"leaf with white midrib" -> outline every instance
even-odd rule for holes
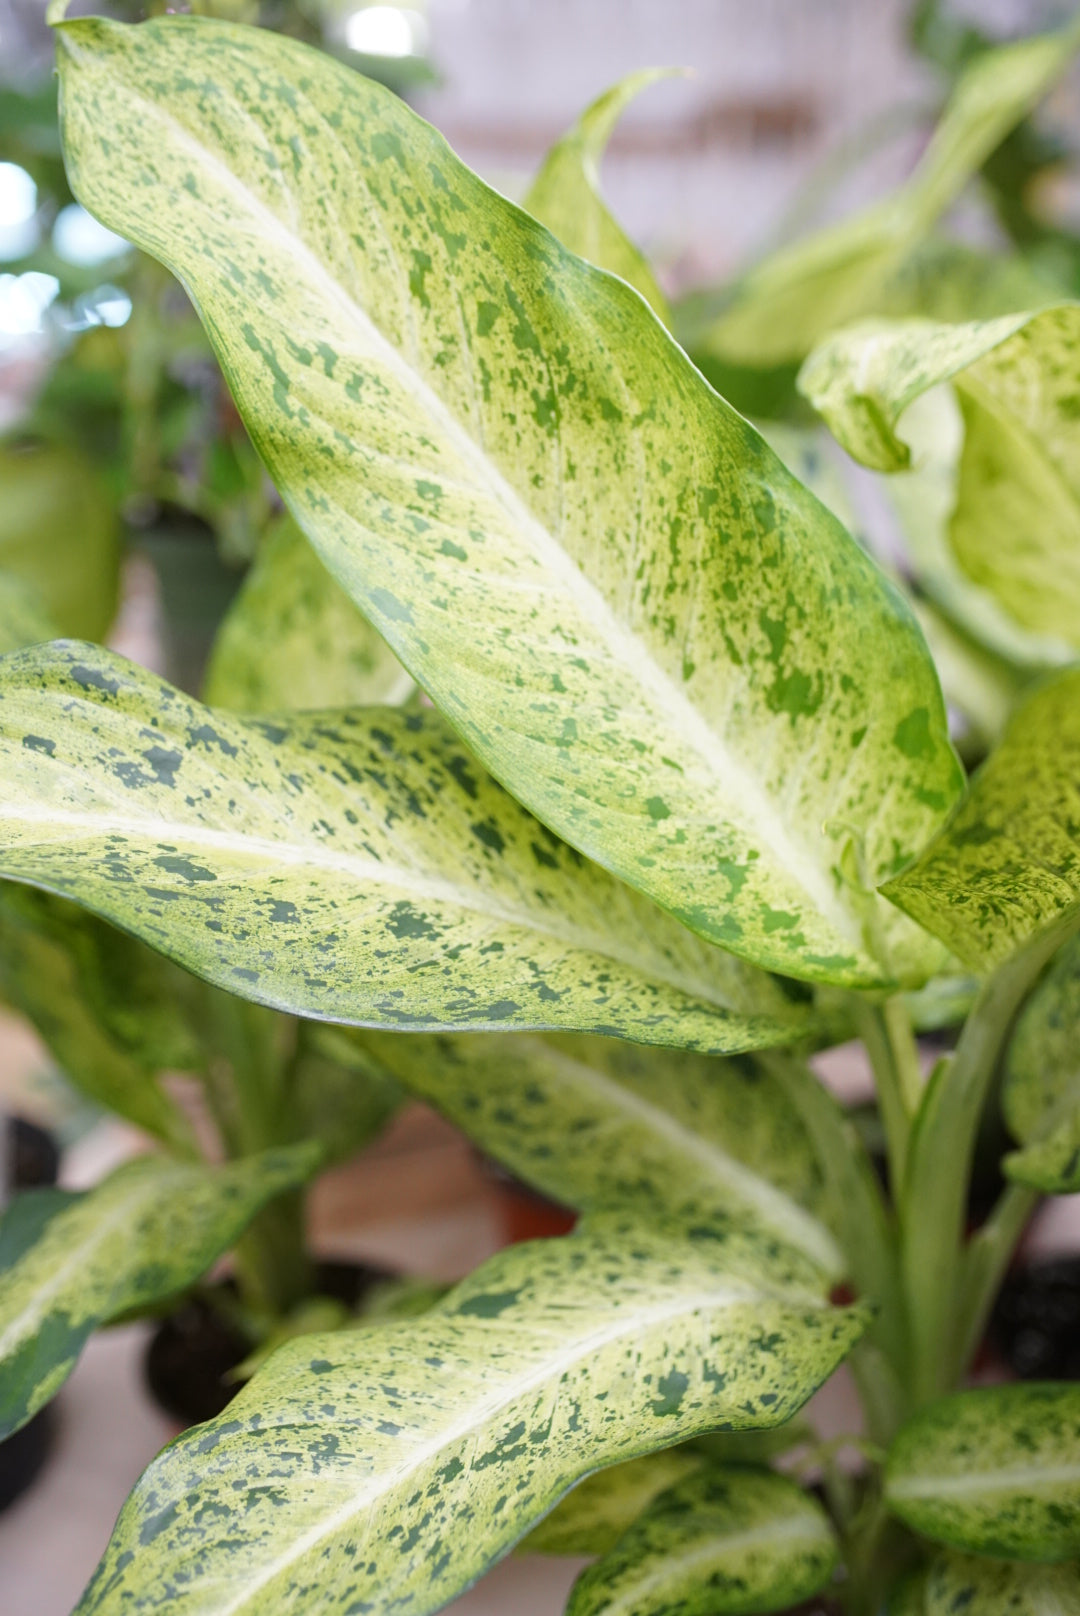
[[[928,836],[960,785],[933,671],[913,622],[854,543],[706,385],[628,287],[573,258],[533,221],[479,184],[428,128],[381,90],[284,39],[193,18],[165,18],[135,29],[82,20],[60,30],[66,157],[82,200],[176,268],[201,309],[244,417],[288,504],[326,563],[494,774],[560,834],[709,938],[787,975],[856,982],[927,973],[935,963],[925,939],[838,873],[857,866],[872,886]],[[892,670],[887,702],[879,672],[884,659]],[[853,838],[860,855],[845,864],[842,843]],[[870,958],[867,934],[888,957]],[[111,129],[107,164],[98,136]]]
[[[347,1612],[366,1604],[371,1612],[428,1616],[484,1572],[583,1473],[679,1441],[710,1427],[772,1425],[788,1417],[849,1346],[863,1320],[857,1311],[830,1308],[803,1265],[743,1234],[689,1240],[676,1230],[605,1218],[562,1240],[512,1248],[496,1257],[420,1319],[294,1341],[275,1354],[223,1416],[178,1440],[149,1467],[121,1515],[109,1550],[79,1608],[80,1616],[149,1611],[167,1602],[172,1616],[233,1616]],[[239,1522],[233,1510],[238,1488],[248,1502]]]
[[[815,1025],[813,1005],[795,1003],[778,982],[698,938],[553,837],[481,771],[437,713],[379,708],[255,720],[206,709],[150,674],[99,648],[60,644],[18,653],[0,662],[0,749],[6,786],[0,802],[0,874],[62,893],[127,929],[197,973],[237,994],[310,1017],[389,1027],[560,1027],[728,1051],[799,1038]]]

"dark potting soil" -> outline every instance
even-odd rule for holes
[[[252,1351],[250,1340],[229,1324],[225,1314],[204,1294],[189,1297],[163,1321],[149,1342],[144,1365],[148,1386],[159,1407],[184,1426],[202,1423],[220,1414],[244,1384],[227,1377]],[[318,1292],[354,1309],[372,1286],[393,1276],[386,1271],[360,1264],[321,1262],[316,1270]],[[225,1281],[222,1288],[232,1290],[231,1282]]]

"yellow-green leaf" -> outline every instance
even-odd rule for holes
[[[1049,1193],[1072,1194],[1080,1192],[1080,940],[1074,939],[1063,947],[1023,1009],[1006,1056],[1001,1106],[1009,1129],[1025,1148],[1006,1156],[1003,1165],[1008,1177]]]
[[[923,1592],[924,1616],[956,1616],[960,1611],[975,1616],[1074,1616],[1080,1608],[1080,1562],[1045,1566],[993,1560],[957,1554],[941,1554],[930,1567]]]

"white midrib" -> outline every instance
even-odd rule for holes
[[[246,187],[238,175],[173,116],[130,84],[127,94],[168,130],[172,145],[185,148],[199,164],[213,172],[222,188],[258,219],[260,232],[302,267],[304,277],[315,283],[359,332],[368,352],[387,368],[446,437],[479,484],[505,512],[512,526],[526,536],[536,554],[608,647],[614,662],[645,691],[663,731],[676,732],[730,801],[741,804],[744,829],[754,841],[766,843],[780,866],[849,944],[862,951],[858,922],[839,902],[827,869],[794,843],[773,802],[739,758],[724,750],[724,739],[713,731],[685,694],[654,659],[646,642],[634,637],[614,613],[602,594],[524,503],[515,490],[424,379],[408,363],[303,240],[291,233],[270,207]],[[131,233],[130,221],[120,220],[115,227]]]
[[[641,959],[613,932],[609,938],[555,923],[547,911],[513,908],[493,902],[488,888],[460,886],[432,874],[311,844],[299,845],[245,834],[239,837],[210,827],[161,819],[88,814],[8,802],[0,804],[0,824],[13,823],[30,827],[37,825],[78,833],[93,841],[115,834],[167,845],[203,848],[243,861],[264,860],[271,865],[326,870],[375,887],[389,887],[431,903],[442,903],[492,921],[550,938],[564,947],[584,950],[616,962],[641,977],[671,988],[692,1002],[695,998],[719,1011],[731,1014],[731,1007],[720,995],[709,995],[698,985],[691,990],[677,972],[668,969],[660,954]],[[58,838],[51,836],[31,846],[55,845]]]
[[[913,1476],[890,1482],[887,1490],[890,1497],[906,1500],[970,1497],[975,1500],[985,1493],[1029,1491],[1080,1483],[1080,1460],[1035,1469],[1009,1468],[993,1471],[980,1470],[972,1474]]]
[[[543,1059],[562,1068],[578,1090],[591,1091],[602,1098],[612,1110],[641,1119],[652,1136],[662,1138],[704,1168],[709,1178],[730,1190],[734,1196],[754,1209],[766,1224],[835,1275],[845,1267],[839,1249],[826,1228],[805,1209],[766,1180],[729,1155],[710,1139],[685,1127],[671,1112],[661,1109],[631,1089],[604,1075],[597,1068],[573,1060],[551,1044],[541,1045]]]
[[[463,1418],[440,1429],[435,1438],[410,1450],[404,1461],[358,1489],[347,1502],[294,1540],[285,1551],[263,1565],[257,1575],[247,1581],[241,1591],[226,1603],[203,1606],[205,1616],[234,1616],[253,1600],[263,1588],[328,1537],[340,1531],[376,1501],[451,1446],[473,1434],[482,1435],[501,1410],[547,1384],[557,1385],[576,1365],[626,1336],[640,1336],[642,1332],[694,1312],[713,1311],[755,1298],[761,1293],[729,1285],[700,1293],[691,1298],[685,1294],[649,1308],[637,1311],[573,1342],[565,1351],[547,1357],[528,1373],[473,1407]]]
[[[666,1609],[678,1592],[671,1587],[719,1564],[720,1568],[729,1557],[754,1548],[784,1545],[792,1547],[804,1542],[808,1547],[828,1548],[822,1528],[815,1520],[792,1520],[788,1519],[737,1531],[717,1531],[715,1536],[705,1538],[691,1547],[666,1547],[658,1557],[656,1569],[647,1576],[635,1576],[624,1590],[618,1591],[603,1603],[603,1616],[620,1616],[626,1612],[637,1612],[649,1607],[646,1602],[651,1593],[667,1593],[668,1598],[657,1603]]]

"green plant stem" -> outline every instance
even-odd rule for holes
[[[958,1367],[953,1345],[958,1306],[968,1190],[980,1117],[998,1060],[1019,1008],[1052,955],[1080,924],[1080,918],[1071,915],[1038,936],[1001,966],[982,988],[951,1059],[941,1061],[930,1078],[909,1142],[909,1159],[900,1202],[902,1267],[912,1344],[910,1393],[915,1408],[953,1386]]]
[[[313,1290],[314,1276],[305,1238],[305,1199],[302,1191],[293,1191],[272,1201],[257,1214],[235,1248],[236,1273],[243,1302],[250,1312],[273,1319],[283,1317]]]
[[[861,1033],[873,1068],[886,1139],[890,1180],[894,1197],[898,1202],[905,1177],[911,1126],[922,1099],[923,1082],[918,1050],[906,1006],[898,995],[880,1004],[861,1004],[858,1014]]]
[[[982,1339],[991,1310],[1006,1269],[1026,1225],[1040,1199],[1038,1192],[1022,1184],[1011,1184],[1004,1190],[987,1221],[972,1238],[964,1255],[955,1342],[954,1375],[958,1379],[964,1375]]]

